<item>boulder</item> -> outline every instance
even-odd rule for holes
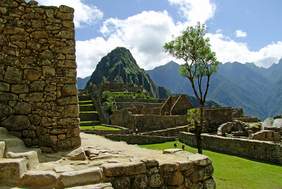
[[[234,131],[238,137],[238,133],[239,135],[240,136],[248,136],[248,133],[247,129],[248,125],[243,122],[239,121],[234,121],[232,122],[228,122],[220,125],[217,131],[217,135],[224,136],[227,134],[232,134]]]

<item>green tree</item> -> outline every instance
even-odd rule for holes
[[[169,53],[178,59],[184,60],[184,64],[180,66],[180,74],[185,77],[189,80],[192,87],[194,93],[200,105],[200,124],[195,120],[196,132],[196,139],[197,143],[198,153],[202,154],[202,147],[201,134],[203,126],[203,108],[204,108],[212,74],[216,72],[219,62],[217,61],[216,54],[212,51],[210,46],[209,39],[205,36],[206,32],[206,26],[199,23],[198,25],[194,26],[190,26],[185,29],[180,36],[169,42],[164,45],[164,49]]]

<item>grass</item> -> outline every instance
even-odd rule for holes
[[[99,125],[96,126],[80,126],[80,128],[82,131],[85,130],[104,131],[118,131],[122,129],[107,126]]]
[[[217,189],[282,189],[282,166],[269,164],[250,160],[234,156],[223,154],[205,150],[204,153],[206,155],[213,161],[213,165],[215,170],[214,175],[215,180],[217,185]],[[161,150],[174,147],[174,143],[177,143],[178,148],[182,146],[182,143],[178,142],[166,142],[166,143],[146,145],[141,145],[141,147],[158,150]],[[188,146],[184,146],[187,151],[195,153],[196,149]]]
[[[91,100],[82,100],[84,101],[79,101],[79,104],[89,104],[94,102]]]
[[[83,105],[83,107],[88,106],[93,106],[94,108],[94,105],[92,104],[80,104],[81,108]]]

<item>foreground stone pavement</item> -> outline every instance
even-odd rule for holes
[[[215,183],[212,177],[213,171],[212,162],[205,156],[197,154],[191,154],[178,150],[171,149],[164,152],[145,149],[133,145],[129,145],[123,142],[114,142],[100,136],[81,133],[82,143],[81,147],[71,152],[62,152],[54,154],[39,154],[40,163],[35,166],[34,159],[29,159],[22,156],[19,158],[8,158],[0,159],[0,169],[6,172],[6,177],[10,180],[1,179],[4,175],[0,173],[0,183],[4,183],[11,186],[6,188],[18,187],[31,188],[75,188],[73,189],[84,188],[107,189],[112,188],[121,189],[172,188],[195,189],[200,188],[211,189],[215,188]],[[8,161],[11,165],[6,165]],[[11,177],[7,176],[8,175],[14,175]],[[9,168],[12,171],[8,172]]]

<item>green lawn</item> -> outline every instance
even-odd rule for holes
[[[107,126],[99,125],[95,126],[80,126],[80,128],[82,131],[85,130],[95,130],[110,131],[118,131],[122,129]]]
[[[258,162],[234,156],[223,154],[205,150],[204,154],[208,156],[213,162],[214,170],[215,168],[214,176],[217,185],[217,189],[282,189],[282,166]],[[173,148],[175,142],[166,142],[166,143],[146,145],[141,145],[142,147],[157,150],[161,150],[169,148]],[[196,149],[185,145],[186,150],[190,152],[196,152]],[[179,148],[183,143],[177,142]]]

